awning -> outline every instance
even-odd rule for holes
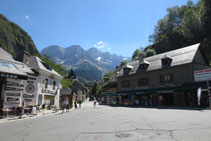
[[[200,87],[203,89],[207,88],[207,82],[203,81],[205,82],[196,82],[183,84],[182,86],[171,87],[167,87],[153,88],[142,89],[134,90],[128,90],[118,91],[117,94],[120,95],[125,95],[123,94],[132,95],[134,94],[139,95],[145,94],[160,93],[170,93],[183,91],[194,90],[198,89]],[[209,85],[211,86],[211,81],[209,81]]]
[[[102,94],[105,96],[117,96],[117,93],[115,92],[106,92]]]

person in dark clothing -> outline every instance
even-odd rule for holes
[[[74,105],[76,109],[77,107],[77,101],[75,99]]]

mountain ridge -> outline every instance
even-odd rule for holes
[[[53,45],[54,46],[49,46],[43,49],[41,52],[42,55],[46,54],[46,55],[50,56],[55,63],[63,64],[63,65],[67,67],[68,70],[73,69],[77,76],[85,78],[88,81],[92,81],[96,80],[97,81],[101,79],[102,75],[111,70],[114,70],[125,58],[126,57],[115,55],[117,54],[111,54],[108,52],[102,52],[96,48],[91,48],[87,50],[85,50],[79,45],[73,45],[66,48],[56,45],[57,46]],[[87,76],[84,75],[87,74]],[[57,50],[52,50],[55,49]]]

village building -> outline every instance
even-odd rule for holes
[[[62,105],[62,102],[69,103],[70,104],[70,108],[73,108],[74,107],[74,103],[77,99],[77,95],[72,89],[68,88],[66,89],[62,89],[60,93],[60,109]]]
[[[161,96],[162,98],[162,104],[168,106],[197,106],[197,89],[200,87],[206,87],[206,82],[196,82],[194,79],[194,71],[210,68],[209,63],[202,51],[200,44],[196,44],[190,46],[175,50],[156,55],[149,57],[143,58],[143,56],[140,56],[139,60],[128,62],[122,69],[117,72],[117,94],[120,98],[121,103],[124,104],[131,105],[135,103],[142,105],[158,105],[158,97]],[[208,95],[206,91],[202,95],[202,105],[207,106],[208,102]]]
[[[32,94],[34,93],[29,92],[29,96],[27,93],[25,89],[27,88],[30,92],[29,88],[30,89],[29,87],[26,86],[27,81],[31,78],[29,77],[37,77],[37,74],[34,72],[28,67],[23,63],[15,60],[10,54],[1,48],[0,49],[0,96],[1,100],[0,103],[0,107],[3,108],[15,108],[23,106],[24,103],[26,104],[24,105],[33,105],[36,103],[31,103],[33,98],[36,96]],[[25,103],[24,101],[23,97],[27,99],[26,100]]]
[[[18,58],[14,58],[7,52],[1,48],[0,49],[0,94],[1,100],[0,104],[1,108],[11,108],[15,109],[18,107],[24,107],[41,106],[45,105],[50,108],[51,105],[55,105],[59,108],[59,99],[61,86],[60,81],[63,77],[57,73],[41,60],[38,57],[32,56],[25,52],[18,55]]]
[[[117,93],[117,72],[121,70],[122,66],[117,66],[115,71],[113,71],[110,75],[110,79],[105,82],[102,86],[102,94],[100,102],[100,104],[120,104],[121,102],[120,100],[121,96],[118,96]]]
[[[76,94],[77,98],[76,97],[77,102],[81,101],[82,102],[86,99],[87,93],[87,88],[78,81],[80,80],[78,80],[76,75],[72,69],[71,69],[69,73],[67,78],[69,78],[73,80],[73,82],[71,86],[70,85],[70,89],[72,89],[72,91]]]
[[[55,71],[48,65],[42,61],[42,60],[35,56],[31,56],[28,60],[27,65],[28,63],[28,67],[30,67],[33,71],[38,73],[39,74],[36,80],[36,86],[37,92],[36,101],[36,105],[41,106],[45,106],[50,109],[52,105],[54,105],[58,108],[59,106],[60,90],[62,87],[60,81],[63,77],[60,75]]]

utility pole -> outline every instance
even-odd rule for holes
[[[210,111],[211,109],[211,96],[209,86],[209,81],[207,81],[207,88],[208,94],[209,106]]]

